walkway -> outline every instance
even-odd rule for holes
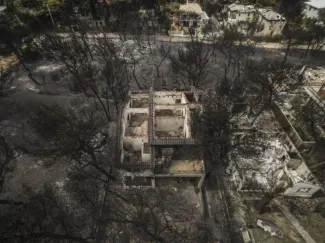
[[[294,215],[292,215],[287,207],[276,199],[274,199],[274,201],[281,210],[283,213],[295,228],[297,231],[307,243],[316,243],[316,242],[310,235],[301,225]]]

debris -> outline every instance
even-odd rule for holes
[[[165,217],[167,221],[171,222],[172,220],[172,218],[167,212]]]
[[[243,233],[242,234],[244,242],[247,243],[252,242],[249,232],[246,230],[241,232]]]
[[[306,80],[309,85],[322,85],[324,81],[325,71],[325,69],[317,67],[318,68],[307,68],[305,72],[304,71],[304,76]]]
[[[264,230],[266,232],[270,233],[271,236],[280,237],[278,238],[283,238],[283,234],[280,230],[276,225],[269,221],[258,219],[257,222],[257,226],[258,226]]]

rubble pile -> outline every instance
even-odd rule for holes
[[[312,86],[321,86],[325,81],[325,69],[323,68],[318,67],[316,68],[307,68],[307,70],[305,72],[305,77],[307,81],[307,85],[308,84]]]

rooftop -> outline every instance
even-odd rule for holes
[[[305,3],[313,7],[321,9],[319,8],[325,8],[325,1],[323,0],[310,0],[306,2]]]
[[[209,18],[205,11],[203,11],[202,15],[201,13],[201,18],[204,20],[209,20]]]
[[[189,3],[181,5],[180,4],[180,8],[179,10],[183,12],[187,12],[192,13],[201,14],[203,13],[202,9],[199,4],[195,3]]]
[[[227,4],[228,9],[232,11],[245,12],[254,12],[256,11],[253,5],[246,5],[233,3],[228,5]]]
[[[258,9],[258,11],[265,19],[270,20],[285,20],[285,18],[280,14],[270,9]]]

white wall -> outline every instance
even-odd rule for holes
[[[186,114],[185,114],[183,126],[183,132],[186,139],[187,137],[187,132],[186,134],[187,130],[186,132],[187,128],[187,118]]]
[[[318,11],[319,11],[318,9],[311,6],[307,4],[306,5],[304,11],[305,16],[308,18],[318,18]]]
[[[146,154],[142,153],[141,156],[142,162],[150,162],[151,160],[151,155],[150,154]]]
[[[155,131],[177,131],[179,128],[184,126],[184,122],[185,118],[183,117],[156,117],[155,120],[154,127]]]
[[[124,139],[126,128],[128,127],[128,123],[127,114],[128,114],[127,110],[130,106],[130,99],[126,104],[123,110],[123,113],[121,117],[122,120],[120,122],[119,146],[119,148],[121,152],[121,158],[120,162],[123,162],[124,158],[124,153],[123,149],[124,145]]]
[[[183,104],[187,104],[188,102],[188,101],[184,93],[183,93],[181,97],[181,103]]]
[[[149,108],[129,108],[128,111],[128,113],[143,114],[148,114],[149,112]]]
[[[183,97],[180,95],[175,95],[173,96],[169,95],[166,95],[162,96],[155,96],[154,99],[154,103],[157,104],[174,104],[176,103],[176,99],[180,99]]]
[[[129,125],[128,116],[128,110],[130,106],[130,99],[126,104],[124,108],[122,117],[121,126],[121,133],[122,139],[125,135],[125,132]]]
[[[275,21],[269,21],[263,18],[260,18],[259,24],[262,25],[264,25],[264,29],[256,34],[257,35],[263,36],[264,35],[281,35],[286,22],[284,21],[277,20]]]
[[[284,193],[285,195],[290,196],[304,197],[308,198],[313,196],[313,194],[317,192],[320,188],[320,187],[311,184],[300,182],[302,183],[297,183],[295,184],[291,187],[287,189]],[[305,191],[301,191],[305,189],[307,190]]]
[[[190,132],[189,126],[190,126],[188,118],[189,114],[190,113],[186,110],[185,109],[186,113],[185,111],[184,127],[184,132],[183,130],[185,137],[185,138],[189,138],[191,137]]]
[[[246,21],[253,18],[254,14],[254,12],[247,13],[243,12],[238,12],[236,11],[232,12],[228,11],[228,22],[233,23],[240,21]],[[235,14],[236,18],[234,19],[231,17],[232,13]]]
[[[286,22],[284,21],[279,20],[271,21],[265,19],[260,16],[259,19],[259,23],[260,25],[264,25],[264,29],[256,34],[257,36],[272,35],[279,35],[281,34]],[[228,11],[228,23],[232,24],[236,23],[240,21],[249,21],[253,19],[255,13],[253,12],[247,13],[244,12],[240,13],[236,11],[233,11],[233,12]],[[231,16],[232,12],[233,13],[236,15],[236,19],[231,18]]]

